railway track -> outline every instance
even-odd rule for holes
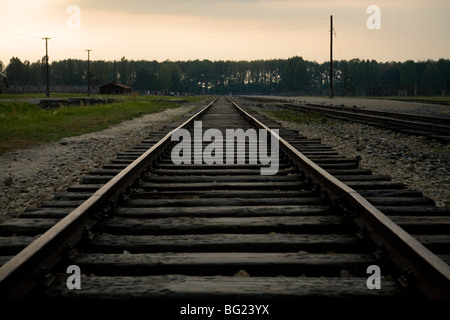
[[[386,99],[388,100],[401,101],[412,102],[421,103],[434,104],[441,105],[450,106],[450,102],[443,100],[435,100],[417,99],[398,98],[397,98]]]
[[[415,135],[424,136],[441,141],[441,142],[450,143],[450,118],[423,116],[414,114],[368,110],[354,107],[350,107],[309,103],[297,103],[287,102],[281,99],[270,99],[258,97],[244,97],[249,100],[264,102],[279,102],[278,107],[304,112],[310,112],[325,115],[332,118],[349,121],[362,123],[378,127],[389,130]]]
[[[253,115],[221,96],[199,112],[150,136],[135,148],[119,154],[111,163],[86,175],[81,184],[73,186],[39,208],[29,210],[18,218],[0,222],[0,294],[3,299],[85,300],[98,299],[123,299],[169,301],[229,300],[236,301],[277,301],[307,299],[448,299],[450,292],[450,208],[436,207],[433,201],[387,176],[374,176],[369,169],[359,168],[358,160],[341,155],[316,139],[308,139],[259,115]],[[220,132],[225,137],[228,129],[253,130],[261,135],[267,129],[278,129],[272,132],[272,138],[255,149],[250,138],[244,143],[232,142],[234,152],[218,157],[220,144],[214,144],[216,152],[209,155],[223,164],[204,164],[213,142],[201,135],[211,128],[217,143]],[[171,141],[172,134],[182,131],[194,138],[180,154],[181,140]],[[280,153],[267,162],[269,154],[261,151],[263,147]],[[191,163],[174,164],[174,155],[182,158]],[[261,174],[269,166],[276,169],[276,174]],[[199,120],[203,131],[197,131]],[[278,143],[280,149],[270,149]]]

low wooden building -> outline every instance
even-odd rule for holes
[[[100,94],[129,94],[133,91],[131,87],[120,84],[113,82],[102,85],[99,89]]]

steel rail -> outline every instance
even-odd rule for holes
[[[444,125],[418,120],[401,119],[401,115],[396,115],[395,113],[371,115],[369,110],[369,112],[363,111],[363,113],[357,113],[351,110],[333,110],[332,107],[313,106],[309,105],[303,106],[304,105],[299,105],[285,104],[299,110],[301,109],[306,110],[313,112],[317,112],[322,113],[329,115],[343,116],[355,119],[366,120],[380,122],[384,124],[400,125],[405,128],[421,129],[423,130],[441,134],[449,134],[450,128],[448,125]]]
[[[275,102],[282,103],[287,106],[294,107],[302,107],[306,106],[315,107],[321,108],[325,110],[330,110],[334,111],[339,110],[357,114],[368,114],[377,115],[415,121],[423,122],[433,124],[441,124],[446,126],[450,125],[450,118],[435,116],[427,116],[409,113],[399,112],[395,112],[383,111],[368,109],[363,109],[360,107],[351,107],[340,105],[328,105],[316,103],[301,103],[299,102],[295,103],[291,101],[287,100],[272,98],[257,98],[244,96],[245,99],[248,99],[258,101]]]
[[[169,133],[99,189],[88,199],[25,248],[0,268],[0,300],[17,300],[22,298],[36,286],[51,281],[52,277],[50,271],[64,256],[65,252],[71,249],[88,234],[90,229],[101,219],[102,211],[121,195],[142,173],[151,163],[161,150],[171,143],[171,134],[177,130],[185,127],[205,113],[218,98],[216,98],[205,107]]]
[[[392,98],[391,98],[389,99],[379,99],[382,100],[386,100],[399,101],[412,102],[419,103],[434,104],[441,105],[450,106],[450,102],[446,101],[439,100],[435,101],[431,100],[413,99]]]
[[[301,104],[288,102],[280,99],[248,98],[249,97],[244,97],[247,99],[262,101],[283,103],[285,105],[280,107],[301,111],[305,111],[323,114],[340,119],[345,118],[353,120],[371,121],[372,123],[390,124],[394,126],[399,126],[403,128],[416,130],[419,129],[430,134],[443,135],[447,136],[450,135],[450,118],[425,116],[406,113],[401,113],[381,111],[330,105],[322,105],[315,103],[309,103]]]
[[[327,110],[339,110],[347,112],[356,114],[360,113],[373,115],[377,115],[387,117],[397,118],[414,121],[422,122],[437,125],[435,124],[450,125],[450,118],[431,116],[426,116],[415,114],[400,112],[394,112],[382,111],[366,109],[346,107],[342,106],[330,105],[322,105],[315,103],[307,103],[304,105],[308,106],[321,108]],[[288,103],[285,105],[296,107],[298,106],[303,107],[303,105]]]
[[[228,99],[246,118],[257,126],[270,132],[272,136],[279,140],[279,147],[304,169],[306,170],[310,177],[332,196],[344,200],[356,216],[355,221],[359,226],[366,226],[370,237],[375,243],[383,243],[386,251],[397,266],[402,270],[410,270],[415,280],[415,285],[423,291],[430,299],[437,300],[450,299],[450,266],[425,247],[412,236],[386,216],[357,192],[333,176],[313,162],[273,131],[241,108],[233,100]]]

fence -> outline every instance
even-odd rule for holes
[[[403,84],[375,84],[368,86],[360,87],[344,86],[341,84],[334,85],[334,96],[445,96],[450,94],[450,90],[445,85],[429,83],[420,83],[418,84],[405,85]],[[46,85],[24,85],[10,84],[6,89],[6,93],[46,93]],[[87,93],[87,86],[71,85],[50,85],[50,92],[57,93]],[[286,95],[289,93],[293,95],[329,95],[329,89],[322,87],[319,88],[311,87],[307,89],[309,90],[292,92],[283,91],[271,93],[275,95]],[[99,88],[91,86],[91,93],[99,93]],[[149,92],[145,90],[135,92],[139,94],[149,94]],[[151,90],[150,94],[155,93]],[[2,93],[5,90],[0,90]]]
[[[362,87],[363,86],[351,87],[349,86],[345,87],[341,86],[335,87],[335,94],[345,96],[416,96],[442,96],[449,95],[450,93],[448,89],[445,85],[432,83],[420,83],[416,84],[375,84]]]
[[[8,93],[45,93],[47,88],[46,85],[22,85],[10,84],[5,91]],[[88,86],[70,85],[50,85],[50,92],[57,93],[87,93]],[[98,88],[91,86],[91,93],[98,93]]]

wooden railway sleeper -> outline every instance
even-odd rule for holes
[[[67,261],[71,261],[77,256],[79,252],[77,248],[73,246],[69,243],[65,244],[67,245],[64,245],[62,254],[63,258],[63,260]]]
[[[348,225],[352,231],[357,229],[360,224],[357,224],[355,220],[347,218],[354,217],[359,218],[359,214],[357,210],[354,210],[345,205],[345,201],[326,191],[326,186],[322,185],[309,175],[302,170],[290,160],[289,160],[299,173],[300,176],[311,186],[316,194],[325,199],[334,206],[333,211],[336,210],[337,214],[342,213],[343,219],[347,219],[351,223]],[[123,201],[127,201],[129,193],[136,187],[136,183],[129,186],[117,196],[114,201],[109,202],[108,205],[103,205],[94,211],[94,216],[99,218],[106,219],[113,215],[113,211],[117,204]],[[361,237],[361,242],[369,241],[370,242],[374,252],[374,256],[379,260],[380,264],[390,263],[389,257],[386,253],[386,249],[383,243],[376,244],[372,239],[366,225],[363,225],[358,233]],[[405,286],[409,286],[408,283],[414,283],[415,279],[410,277],[411,273],[405,272],[405,274],[398,274],[398,278],[406,284]],[[92,232],[94,229],[87,227],[83,234],[83,240],[89,242],[96,235]],[[62,251],[64,256],[65,255],[71,256],[70,244],[66,244]],[[168,152],[168,148],[164,151],[159,153],[159,157],[163,155],[167,156]],[[47,278],[52,278],[52,275],[44,272],[44,284],[47,274]],[[155,164],[155,160],[152,160],[147,168],[151,168]],[[98,223],[95,227],[95,232],[101,232],[100,228],[98,228],[99,224]],[[146,174],[144,173],[138,179],[145,179]],[[82,251],[83,244],[79,247]],[[391,271],[396,269],[387,269]]]
[[[54,274],[51,273],[48,267],[49,266],[43,266],[39,268],[39,270],[37,278],[37,290],[44,290],[48,288],[49,288],[56,278]]]
[[[415,277],[413,272],[408,268],[404,268],[402,271],[401,275],[398,278],[398,280],[403,287],[407,288],[411,288],[417,282],[417,278]]]

